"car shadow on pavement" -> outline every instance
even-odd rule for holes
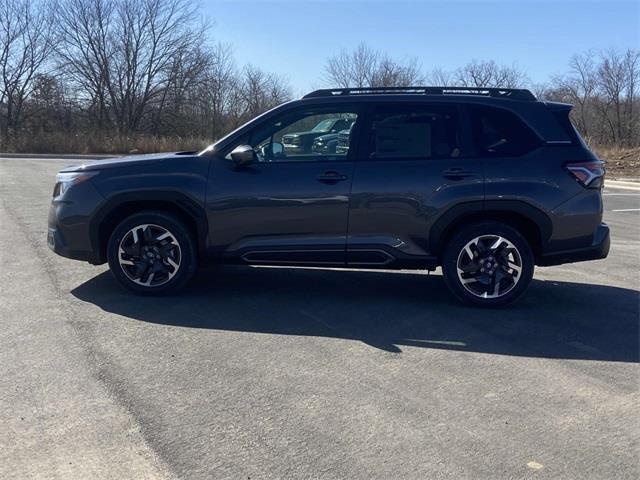
[[[140,321],[181,327],[285,335],[303,335],[357,340],[389,352],[401,352],[402,346],[444,349],[530,357],[637,362],[639,357],[639,291],[602,285],[534,280],[526,296],[516,305],[503,309],[479,309],[460,305],[449,296],[440,275],[292,268],[263,268],[226,266],[202,269],[182,294],[165,297],[140,297],[124,291],[106,271],[76,288],[71,293],[82,301],[91,303],[106,311]]]

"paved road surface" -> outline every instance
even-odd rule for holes
[[[528,295],[513,309],[484,311],[459,306],[447,293],[439,275],[273,268],[220,268],[200,273],[189,292],[178,298],[149,299],[129,296],[116,285],[104,268],[55,257],[45,245],[46,220],[55,171],[70,161],[0,160],[0,252],[3,280],[0,284],[0,478],[235,478],[463,479],[506,478],[635,479],[639,476],[638,365],[640,265],[640,191],[607,189],[605,217],[613,229],[613,251],[605,261],[538,269]]]

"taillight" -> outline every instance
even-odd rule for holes
[[[588,162],[578,162],[566,164],[566,168],[583,186],[591,188],[600,188],[603,184],[605,172],[604,162],[600,161],[590,161]]]

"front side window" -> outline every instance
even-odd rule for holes
[[[425,159],[454,158],[461,156],[461,135],[458,108],[454,105],[414,105],[408,106],[395,105],[378,107],[373,117],[370,141],[370,159]]]
[[[358,116],[355,108],[336,107],[332,109],[318,109],[300,110],[288,113],[267,121],[249,134],[248,143],[255,151],[260,162],[298,162],[347,159],[352,140],[351,132],[357,120]]]
[[[482,157],[504,157],[524,155],[535,148],[540,144],[540,140],[531,130],[528,126],[513,113],[503,109],[476,106],[471,108],[471,114],[474,146],[478,155]]]

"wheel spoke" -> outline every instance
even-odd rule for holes
[[[153,243],[154,239],[153,240],[153,235],[150,228],[146,225],[143,228],[143,237],[146,244],[148,244]]]
[[[155,272],[151,272],[148,276],[147,280],[145,281],[143,281],[143,285],[148,286],[150,286],[153,279],[155,275]]]
[[[500,282],[495,279],[494,277],[493,282],[493,294],[491,294],[495,297],[497,297],[499,296],[500,288]]]
[[[169,271],[167,266],[161,262],[155,262],[152,267],[152,272],[155,273],[166,273]]]
[[[166,259],[167,261],[174,269],[175,271],[178,267],[178,263],[177,265],[176,263],[171,257],[167,257]]]
[[[159,248],[159,252],[161,256],[165,257],[170,255],[172,251],[172,250],[177,246],[171,243],[166,243],[168,244],[161,245]]]
[[[479,282],[479,279],[475,277],[471,277],[469,278],[460,279],[463,284],[475,283],[473,282]]]
[[[135,277],[139,279],[142,279],[146,272],[149,266],[146,262],[140,261],[135,263],[136,267]]]
[[[134,244],[131,246],[127,246],[121,247],[121,252],[129,256],[134,257],[139,257],[141,252],[141,247],[140,243],[136,243],[138,244]]]
[[[499,246],[503,243],[504,239],[502,237],[498,237],[495,241],[491,246],[491,250],[497,250]]]
[[[468,257],[472,260],[474,259],[474,255],[470,247],[470,245],[466,245],[465,247],[465,251],[467,252]]]
[[[521,267],[512,262],[508,262],[508,267],[516,271],[519,275],[521,271]]]
[[[473,263],[471,263],[466,265],[460,266],[458,268],[459,273],[473,273],[477,272],[481,269],[480,268],[477,264]]]

